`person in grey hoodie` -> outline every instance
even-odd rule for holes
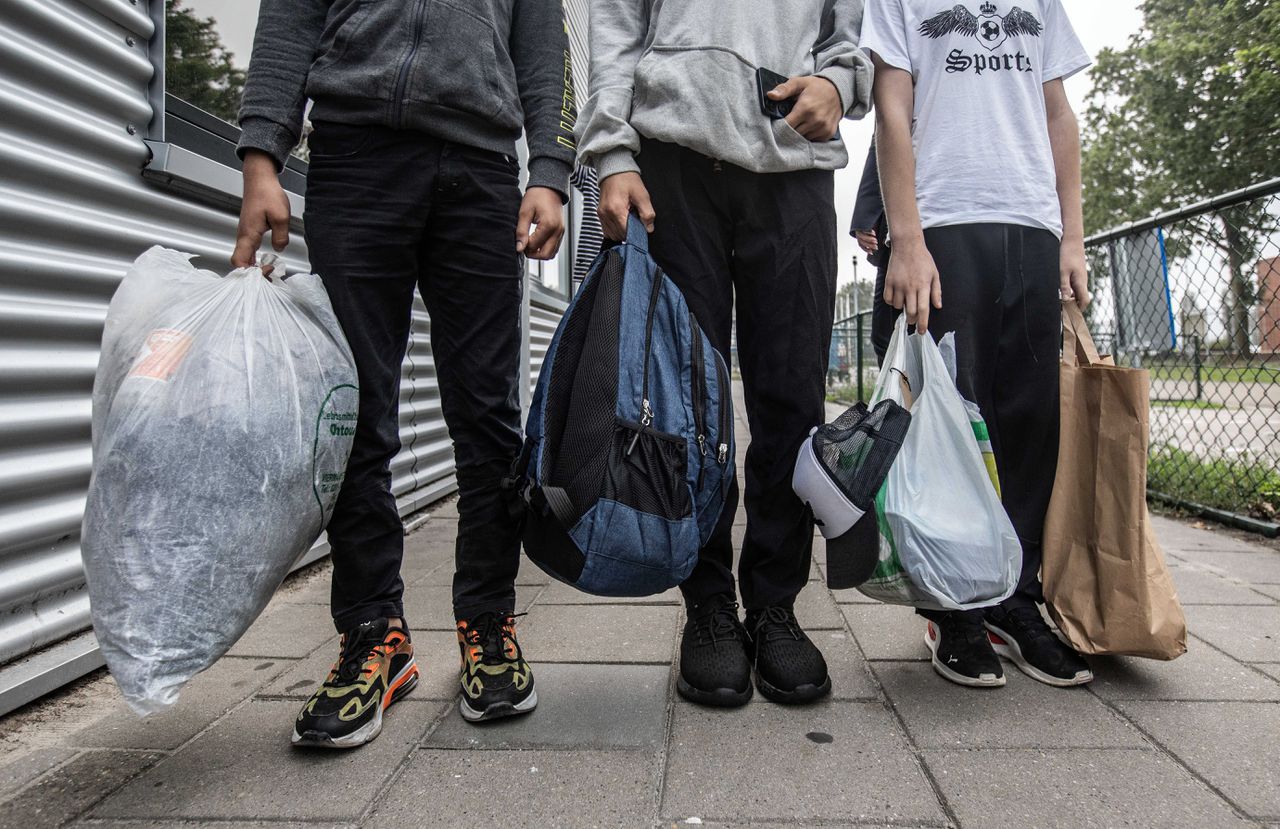
[[[680,288],[715,348],[728,355],[736,301],[737,349],[752,436],[745,463],[746,526],[737,584],[747,613],[744,628],[735,599],[732,533],[739,492],[734,481],[721,520],[682,590],[689,612],[681,646],[678,692],[695,703],[729,706],[744,704],[752,694],[752,675],[762,695],[782,703],[805,703],[829,694],[831,683],[824,657],[803,632],[794,614],[794,600],[809,578],[813,519],[789,485],[797,451],[810,429],[824,421],[825,376],[834,312],[837,266],[833,171],[849,161],[837,127],[842,117],[862,117],[869,108],[871,65],[857,46],[862,0],[775,0],[765,3],[717,0],[591,0],[589,96],[578,124],[580,157],[597,168],[602,182],[600,214],[607,236],[622,240],[629,212],[636,212],[650,232],[649,252]],[[756,88],[759,67],[788,78],[767,93],[774,102],[791,102],[790,114],[776,119],[763,114]]]
[[[400,449],[398,399],[415,295],[420,293],[431,318],[432,347],[443,412],[454,447],[459,512],[453,602],[462,659],[460,710],[468,722],[529,712],[538,703],[533,678],[514,635],[514,583],[519,563],[519,512],[503,480],[522,445],[518,384],[523,270],[519,255],[546,260],[555,255],[563,233],[562,214],[574,152],[574,105],[565,25],[560,0],[263,0],[241,113],[244,198],[233,264],[247,266],[268,230],[277,250],[289,242],[289,206],[276,175],[301,136],[305,103],[311,99],[310,158],[304,227],[312,267],[323,279],[358,366],[360,401],[353,449],[328,531],[333,563],[332,612],[342,645],[333,669],[296,718],[292,740],[297,745],[352,748],[378,736],[385,708],[411,691],[419,678],[402,601],[403,530],[391,486],[390,462]],[[521,195],[515,145],[523,130],[528,143],[528,185]]]

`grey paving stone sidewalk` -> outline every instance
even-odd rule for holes
[[[1009,668],[1008,687],[994,691],[963,690],[938,678],[928,665],[921,624],[908,609],[878,605],[854,591],[830,592],[821,580],[823,551],[819,540],[811,580],[798,601],[798,614],[828,658],[835,683],[833,699],[805,709],[783,708],[758,698],[740,711],[707,710],[684,703],[674,693],[674,659],[684,615],[676,594],[617,602],[575,593],[524,564],[519,581],[522,641],[538,680],[541,704],[531,717],[479,727],[466,725],[455,712],[456,663],[448,594],[457,512],[446,502],[408,538],[405,576],[410,620],[425,676],[411,699],[393,709],[378,741],[351,753],[292,751],[287,739],[297,707],[333,660],[337,640],[327,620],[328,566],[323,562],[292,578],[232,653],[188,686],[174,710],[140,722],[125,709],[108,677],[99,674],[0,721],[0,827],[339,826],[601,826],[1186,826],[1280,825],[1280,552],[1229,533],[1162,518],[1156,524],[1191,624],[1190,653],[1170,664],[1123,658],[1096,659],[1096,683],[1084,689],[1052,690]]]

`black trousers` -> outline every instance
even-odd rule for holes
[[[899,311],[888,304],[884,299],[885,284],[891,252],[881,241],[880,255],[874,263],[876,270],[871,317],[871,325],[870,340],[878,365],[883,364]]]
[[[956,332],[957,386],[964,397],[977,403],[988,426],[1000,478],[1003,503],[1024,550],[1019,586],[1005,605],[1044,602],[1039,576],[1043,527],[1056,471],[1059,421],[1059,359],[1061,339],[1061,310],[1059,298],[1059,240],[1048,230],[1008,224],[982,223],[935,227],[924,231],[926,245],[940,273],[943,308],[930,310],[929,330],[936,340],[948,332]],[[873,343],[880,327],[886,346],[898,313],[885,304],[881,282],[876,298],[877,306],[890,309],[882,318],[873,311]],[[939,612],[920,611],[921,615],[937,620]],[[980,619],[982,610],[968,611]]]
[[[750,610],[777,604],[791,605],[808,578],[813,534],[812,517],[790,487],[796,455],[809,430],[824,421],[825,379],[833,319],[837,272],[833,173],[819,170],[759,175],[669,143],[642,140],[639,164],[656,212],[655,231],[650,238],[650,254],[677,284],[713,345],[728,358],[736,303],[738,358],[745,390],[745,404],[752,437],[745,461],[745,504],[747,524],[737,576],[743,603]],[[734,594],[732,526],[738,503],[738,484],[734,481],[722,516],[693,573],[681,587],[687,602],[693,606],[715,594]]]
[[[500,484],[522,444],[518,393],[522,275],[514,240],[520,198],[517,163],[504,155],[437,140],[421,133],[380,127],[318,123],[312,135],[305,226],[312,265],[323,280],[356,360],[360,387],[359,420],[347,473],[328,531],[333,557],[332,612],[339,631],[380,616],[402,616],[403,527],[391,489],[390,461],[400,449],[399,391],[415,292],[420,292],[431,319],[431,344],[443,413],[453,443],[459,490],[454,609],[460,619],[489,610],[510,611],[514,606],[514,583],[519,564],[519,523]]]

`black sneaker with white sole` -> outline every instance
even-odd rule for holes
[[[677,691],[681,697],[699,704],[720,707],[736,707],[746,704],[752,697],[751,664],[747,651],[747,634],[738,616],[738,605],[726,596],[715,596],[691,608],[681,639],[679,672]]]
[[[994,650],[1000,656],[1013,662],[1023,673],[1043,683],[1058,687],[1068,687],[1086,684],[1094,679],[1088,665],[1080,654],[1063,642],[1045,622],[1038,607],[1034,605],[1019,605],[1011,607],[998,605],[984,610],[984,623]]]
[[[970,687],[1000,687],[1007,683],[999,660],[978,614],[950,612],[944,615],[941,621],[927,620],[925,643],[932,655],[932,665],[937,673],[951,682]]]
[[[822,654],[800,627],[791,607],[771,606],[761,610],[748,612],[746,622],[749,637],[749,650],[753,658],[754,676],[757,689],[769,700],[784,704],[801,704],[813,702],[830,694],[832,685],[825,660]]]

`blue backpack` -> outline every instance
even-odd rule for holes
[[[525,554],[550,575],[587,592],[607,596],[642,596],[661,592],[686,580],[719,518],[735,470],[730,377],[723,357],[712,347],[677,287],[648,256],[645,227],[632,215],[626,242],[605,250],[594,263],[560,323],[543,362],[527,423],[525,445],[516,473],[527,508],[524,535]]]

